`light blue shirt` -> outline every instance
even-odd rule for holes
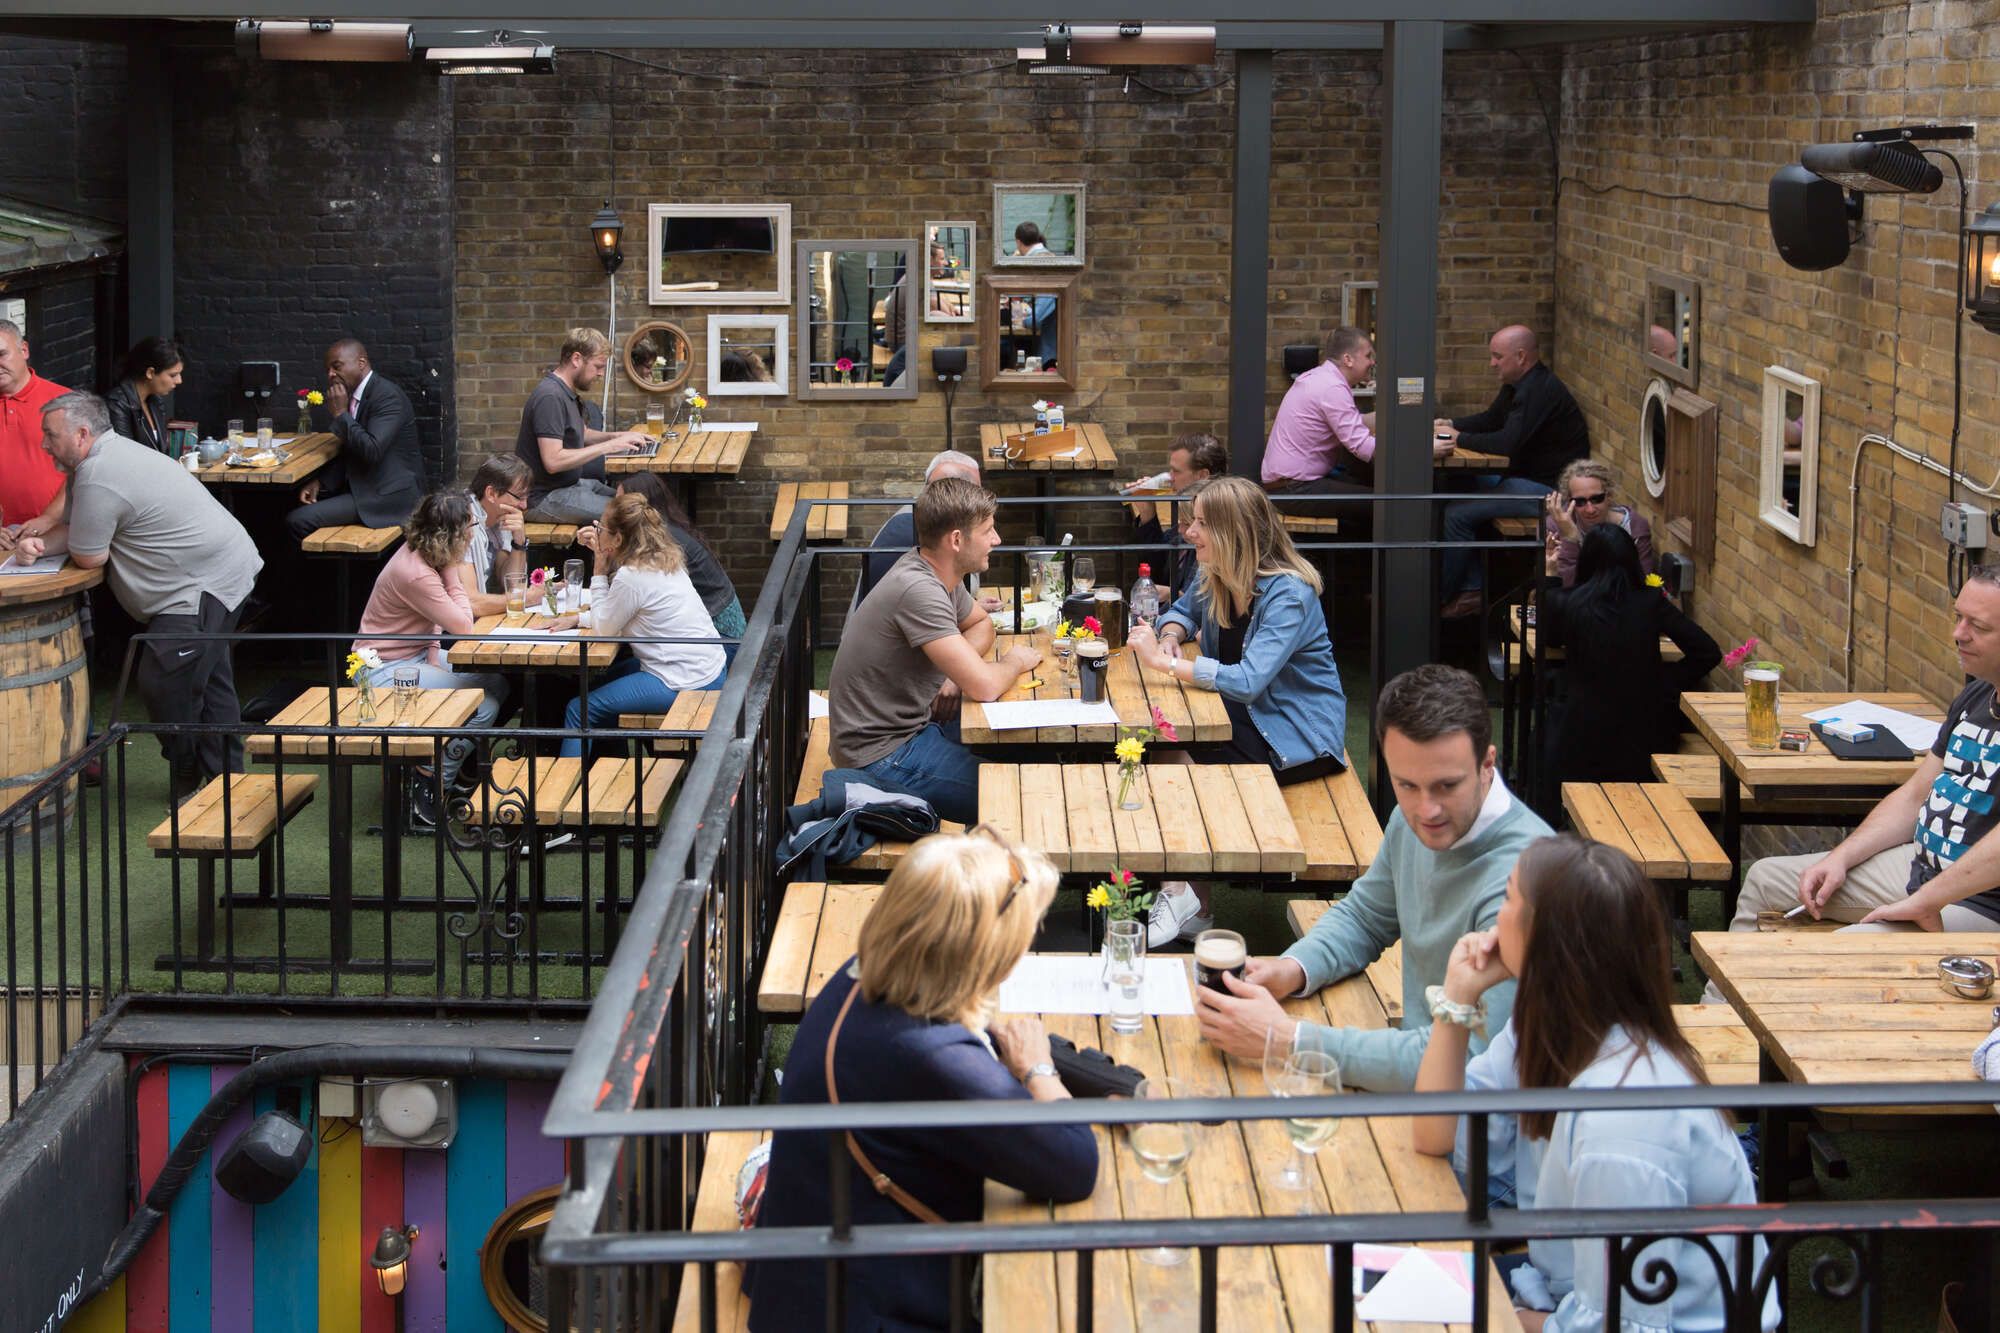
[[[1495,1170],[1514,1165],[1520,1208],[1645,1210],[1651,1208],[1751,1206],[1756,1202],[1755,1185],[1739,1141],[1721,1115],[1710,1108],[1558,1113],[1548,1141],[1523,1138],[1512,1115],[1489,1116],[1490,1163]],[[1709,1333],[1726,1328],[1724,1299],[1711,1259],[1698,1245],[1682,1240],[1662,1240],[1639,1252],[1635,1268],[1660,1259],[1671,1265],[1679,1283],[1666,1303],[1644,1304],[1626,1290],[1621,1306],[1620,1333]],[[1532,1241],[1529,1256],[1555,1304],[1544,1333],[1595,1333],[1606,1328],[1607,1263],[1602,1241]],[[1694,1076],[1665,1051],[1638,1051],[1621,1027],[1611,1029],[1594,1061],[1570,1083],[1573,1088],[1694,1086]],[[1517,1041],[1511,1020],[1466,1068],[1467,1089],[1518,1089]],[[1774,1330],[1780,1317],[1775,1283],[1764,1304],[1761,1327]],[[1466,1122],[1461,1119],[1454,1160],[1463,1169],[1466,1151]],[[1754,1265],[1764,1262],[1766,1244],[1756,1240]]]

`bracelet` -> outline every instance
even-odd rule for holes
[[[1434,1022],[1449,1023],[1469,1029],[1485,1026],[1487,1015],[1483,997],[1474,1004],[1463,1004],[1446,998],[1442,985],[1430,985],[1423,994]]]

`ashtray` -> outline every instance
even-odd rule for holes
[[[1981,958],[1960,955],[1943,957],[1938,964],[1938,978],[1942,989],[1955,997],[1973,1000],[1985,999],[1991,994],[1995,977],[1994,968]]]
[[[1804,752],[1810,748],[1811,732],[1801,729],[1786,729],[1779,732],[1778,747],[1784,750],[1799,752]]]

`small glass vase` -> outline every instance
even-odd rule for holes
[[[703,409],[691,409],[689,415],[689,429],[691,433],[702,429]]]
[[[297,434],[302,437],[311,434],[313,430],[310,408],[307,404],[301,401],[299,408]]]
[[[1143,803],[1136,790],[1136,782],[1139,772],[1139,764],[1120,764],[1120,784],[1118,796],[1118,807],[1122,810],[1133,811],[1143,809]]]
[[[364,678],[357,678],[357,687],[359,694],[359,702],[357,710],[357,721],[361,723],[372,723],[378,719],[373,685]]]

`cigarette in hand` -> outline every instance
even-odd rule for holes
[[[1789,920],[1797,917],[1807,910],[1806,904],[1802,903],[1784,913],[1784,919]]]

